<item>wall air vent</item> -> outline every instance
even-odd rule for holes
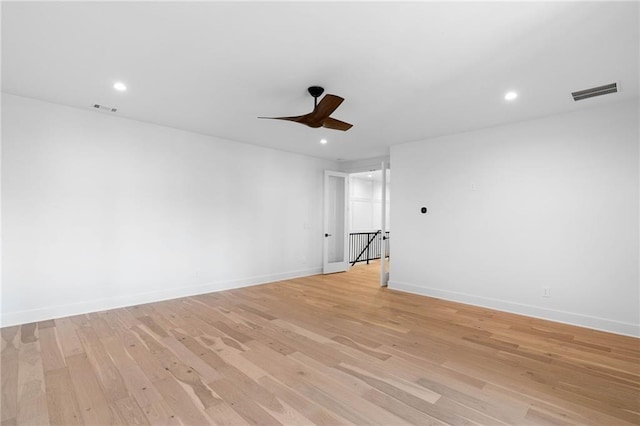
[[[596,87],[580,91],[572,92],[572,94],[574,101],[577,101],[593,97],[614,93],[618,92],[617,83],[612,83],[605,85]]]
[[[94,104],[93,107],[99,110],[109,112],[115,113],[118,110],[115,108],[106,106],[98,104]]]

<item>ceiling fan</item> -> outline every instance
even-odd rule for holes
[[[311,86],[307,90],[314,99],[314,110],[310,113],[301,116],[283,117],[257,117],[264,119],[274,119],[291,121],[303,124],[313,128],[317,128],[322,127],[332,129],[345,131],[350,129],[353,125],[330,117],[330,116],[340,105],[344,100],[342,97],[330,94],[325,95],[318,104],[318,98],[324,92],[324,88],[317,86]]]

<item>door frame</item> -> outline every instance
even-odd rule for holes
[[[386,236],[386,221],[387,191],[387,163],[383,160],[381,163],[381,222],[381,234],[382,242],[381,240],[380,267],[380,286],[385,288],[388,284],[389,278],[389,272],[387,268],[386,256],[387,248],[389,242]]]

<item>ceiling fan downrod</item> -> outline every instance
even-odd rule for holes
[[[309,95],[310,94],[314,99],[314,110],[317,106],[317,100],[319,96],[321,96],[324,91],[324,88],[319,86],[312,86],[308,88]]]

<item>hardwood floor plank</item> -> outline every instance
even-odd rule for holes
[[[166,370],[161,361],[157,358],[154,355],[139,337],[135,333],[123,330],[118,330],[117,333],[122,346],[128,355],[133,359],[136,364],[144,373],[151,382],[169,377],[171,377],[170,373]]]
[[[380,288],[377,281],[378,265],[355,266],[350,273],[304,277],[269,284],[2,328],[1,424],[145,424],[177,426],[214,424],[423,425],[640,425],[640,339],[628,337]]]
[[[272,378],[271,376],[265,376],[257,380],[261,385],[276,395],[282,400],[287,402],[291,406],[312,422],[319,425],[327,425],[350,424],[347,420],[336,415],[323,408],[306,397]]]
[[[124,326],[124,328],[128,329],[138,324],[138,322],[134,315],[126,308],[119,308],[121,309],[116,309],[108,312],[112,312]]]
[[[246,425],[247,421],[234,410],[232,409],[230,405],[225,402],[224,402],[208,408],[204,411],[214,424],[223,426],[227,426]]]
[[[79,354],[66,358],[70,378],[74,388],[81,414],[85,424],[114,424],[115,420],[106,397],[100,385],[86,354]]]
[[[308,357],[301,361],[294,357],[297,353],[290,356],[284,356],[268,349],[257,342],[251,342],[252,350],[242,355],[267,371],[283,383],[315,401],[326,408],[333,410],[340,416],[356,424],[397,424],[400,419],[392,414],[370,403],[362,397],[362,393],[370,388],[366,384],[355,381],[348,382],[342,381],[334,375],[327,374],[330,368]],[[348,400],[348,406],[342,402]]]
[[[388,359],[391,356],[388,354],[369,349],[344,336],[334,336],[333,340],[343,345],[351,347],[357,350],[365,353],[368,355],[373,356],[379,359],[384,360]]]
[[[54,370],[49,370],[44,372],[49,418],[51,424],[63,426],[72,425],[79,425],[83,424],[82,416],[76,395],[67,367]]]
[[[2,339],[2,349],[0,365],[0,375],[2,390],[0,421],[8,424],[12,422],[16,422],[18,411],[18,390],[19,356],[20,326],[14,326],[2,329],[1,335]]]
[[[378,406],[394,414],[409,424],[420,425],[431,425],[436,426],[445,425],[447,424],[409,405],[404,404],[403,402],[391,396],[376,389],[370,389],[364,393],[364,398]]]
[[[229,379],[223,378],[209,384],[235,412],[243,418],[250,424],[257,425],[281,425],[281,423],[273,417],[263,408],[259,405],[248,395],[239,390]]]
[[[54,327],[56,326],[55,321],[54,319],[50,320],[41,321],[37,323],[38,327],[38,329],[41,329]]]
[[[154,345],[155,349],[153,351],[154,355],[158,357],[164,369],[170,373],[173,378],[187,386],[191,389],[199,401],[205,408],[220,402],[219,398],[212,394],[211,389],[204,383],[203,379],[194,368],[184,363],[178,358],[171,353],[168,349],[157,342],[148,334],[141,329],[137,329],[137,334],[149,345]]]
[[[173,377],[152,382],[162,395],[164,400],[170,408],[179,418],[183,424],[192,425],[204,425],[210,422],[204,414],[204,407],[197,407],[196,400],[189,395],[178,383]]]
[[[238,330],[242,327],[238,324],[231,326],[222,321],[217,321],[212,325],[216,328],[221,332],[227,335],[233,339],[241,343],[245,343],[253,340],[251,337]]]
[[[147,315],[148,316],[137,317],[138,321],[145,325],[152,331],[156,334],[161,337],[167,337],[169,336],[165,330],[165,329],[160,326],[154,319]]]
[[[210,366],[176,339],[176,337],[171,336],[163,339],[163,342],[176,357],[186,363],[192,368],[196,370],[205,383],[222,378],[221,374]]]
[[[77,330],[80,340],[82,344],[88,360],[90,363],[103,390],[110,401],[114,401],[129,396],[127,389],[121,376],[97,335],[93,329],[89,327],[84,327]]]
[[[23,324],[21,327],[21,343],[31,343],[37,341],[36,333],[37,323],[31,323],[29,324]]]
[[[141,407],[150,424],[155,425],[159,425],[174,426],[182,424],[179,418],[163,398],[145,406]]]
[[[112,405],[116,414],[120,420],[119,423],[130,425],[150,425],[149,421],[135,399],[128,397],[115,401]]]
[[[113,336],[114,332],[113,328],[108,324],[100,313],[88,313],[89,322],[92,328],[99,339],[105,338]]]
[[[49,418],[43,368],[41,361],[40,345],[38,341],[21,344],[19,350],[18,381],[18,402],[17,423],[22,424],[45,425],[49,425]]]
[[[57,337],[56,328],[46,328],[39,331],[39,339],[44,371],[56,370],[64,368],[66,366],[59,342]]]
[[[141,407],[147,406],[159,401],[162,400],[162,397],[151,381],[144,373],[136,363],[131,365],[118,365],[117,367],[122,376],[130,395],[137,403]]]
[[[70,318],[59,318],[54,321],[58,340],[62,349],[62,353],[64,357],[85,353],[84,350],[76,332],[76,325],[72,322]]]
[[[523,412],[527,410],[526,406],[519,413],[515,410],[501,410],[496,407],[491,400],[487,399],[483,400],[478,397],[481,393],[480,391],[467,393],[456,390],[444,384],[428,378],[423,378],[418,379],[417,384],[440,394],[449,401],[453,401],[462,406],[486,414],[491,423],[515,424],[522,420]]]
[[[211,349],[226,363],[234,367],[243,373],[252,380],[257,381],[268,374],[268,373],[253,363],[252,363],[242,356],[242,353],[246,350],[239,351],[233,347],[225,344],[223,338],[213,340],[212,342]]]

